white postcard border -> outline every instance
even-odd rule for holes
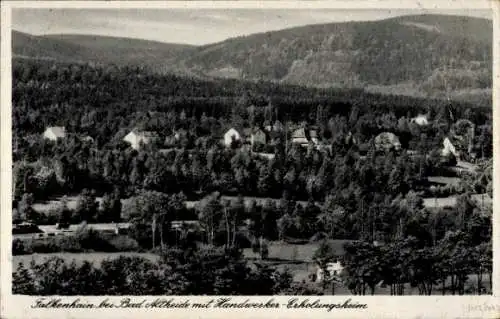
[[[266,302],[272,298],[282,306],[276,310],[211,308],[207,309],[155,309],[147,308],[135,309],[131,308],[117,309],[52,309],[32,308],[37,297],[13,296],[11,292],[12,257],[11,252],[11,169],[12,165],[11,122],[11,8],[197,8],[216,9],[229,8],[318,9],[322,8],[353,9],[492,9],[494,30],[493,45],[494,54],[493,69],[493,111],[494,123],[493,134],[494,156],[494,198],[500,198],[500,100],[500,1],[489,0],[399,1],[365,1],[173,1],[169,2],[143,1],[19,1],[3,2],[1,10],[1,131],[0,148],[1,152],[0,219],[1,231],[0,236],[1,318],[94,318],[101,315],[111,318],[130,318],[147,316],[185,318],[218,318],[222,316],[237,316],[242,319],[259,317],[286,318],[299,318],[307,316],[346,318],[470,318],[500,318],[500,286],[497,280],[493,280],[493,296],[373,296],[325,296],[321,297],[309,296],[285,296],[231,297],[233,302],[244,302],[247,298],[254,302]],[[287,309],[286,304],[293,298],[314,300],[319,299],[325,303],[341,303],[348,299],[353,303],[367,303],[367,309],[334,309],[330,312],[324,309]],[[494,213],[493,252],[500,252],[500,229],[499,205],[494,201]],[[78,298],[83,303],[87,302],[98,303],[108,298],[116,303],[123,297],[72,297],[62,296],[63,302],[70,302]],[[223,297],[173,296],[176,301],[202,302]],[[499,253],[494,253],[493,278],[500,278]],[[144,299],[149,303],[160,296],[139,297],[128,296],[138,302]]]

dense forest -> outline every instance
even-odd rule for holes
[[[483,251],[491,241],[491,211],[472,199],[470,194],[491,193],[492,123],[491,106],[435,100],[372,94],[359,90],[306,88],[275,83],[228,80],[205,80],[153,73],[138,67],[99,66],[20,60],[13,60],[13,77],[14,221],[30,220],[38,224],[61,222],[116,222],[122,220],[132,223],[129,235],[144,249],[154,249],[159,242],[162,249],[179,244],[179,239],[168,230],[174,220],[198,220],[206,232],[180,240],[187,245],[193,240],[211,246],[254,246],[262,254],[265,241],[287,239],[346,239],[366,241],[356,249],[347,247],[346,265],[353,293],[362,294],[379,278],[351,273],[360,271],[359,259],[383,254],[372,244],[377,241],[391,243],[385,254],[400,250],[421,252],[420,257],[427,258],[427,250],[456,262],[459,255],[470,250]],[[264,127],[278,121],[287,127],[312,127],[325,149],[290,144],[287,130],[271,133],[272,142],[263,149],[271,158],[233,143],[228,147],[221,144],[223,133],[231,127],[238,129]],[[430,187],[427,177],[434,175],[457,176],[451,168],[457,163],[457,157],[442,155],[443,139],[452,136],[463,136],[457,148],[463,149],[464,159],[477,161],[481,174],[463,174],[461,184],[451,187]],[[70,194],[78,194],[77,210],[69,211],[64,203],[48,216],[32,209],[33,202]],[[133,129],[157,132],[161,139],[136,150],[122,140]],[[423,196],[458,196],[457,206],[431,211],[423,206]],[[437,282],[451,274],[458,277],[454,290],[463,294],[464,275],[488,264],[488,259],[481,266],[463,265],[464,272],[447,271],[433,281]],[[246,271],[233,271],[245,277],[245,293],[252,294],[252,272],[236,254],[230,264]],[[56,142],[44,139],[42,133],[49,126],[65,126],[68,136]],[[379,133],[396,134],[401,142],[401,149],[380,147]],[[203,252],[195,252],[189,264],[193,267],[209,257],[224,265],[219,254],[204,257]],[[141,260],[157,275],[162,277],[173,265],[153,265]],[[278,284],[282,275],[276,275],[265,293],[279,293]],[[421,113],[431,118],[429,125],[421,126],[411,120]],[[177,292],[207,293],[190,287],[175,287]],[[171,287],[158,287],[143,293],[170,291]],[[422,275],[418,282],[426,294],[428,289]],[[95,274],[106,281],[105,270],[94,270]],[[185,207],[186,200],[198,200],[194,207]],[[401,278],[392,278],[394,285],[408,279],[401,274]],[[263,203],[255,200],[245,201],[248,196],[266,199]],[[72,265],[68,272],[85,271]],[[55,249],[62,244],[55,241],[52,247],[39,249]],[[462,233],[469,235],[466,242],[459,240]],[[104,197],[100,207],[96,201],[98,195]],[[231,284],[223,292],[235,293]],[[179,269],[174,274],[190,276]],[[27,250],[17,242],[18,251]],[[437,253],[445,245],[448,251]]]

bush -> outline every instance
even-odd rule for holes
[[[137,241],[132,238],[125,236],[120,235],[113,238],[109,241],[109,244],[113,247],[115,251],[140,251],[141,249]]]
[[[31,254],[32,252],[26,250],[24,243],[21,239],[14,239],[12,243],[12,255],[18,255]]]
[[[77,241],[70,237],[64,237],[60,236],[62,237],[58,237],[43,239],[36,239],[31,241],[31,249],[33,253],[45,253],[68,252],[80,252],[82,251],[81,247]]]
[[[164,261],[155,262],[142,257],[129,257],[121,256],[115,259],[104,260],[99,267],[87,262],[80,264],[73,262],[69,263],[58,257],[52,257],[39,263],[32,262],[27,270],[26,265],[20,265],[13,274],[13,292],[31,295],[98,295],[102,294],[113,295],[211,295],[215,294],[234,295],[272,295],[287,289],[290,285],[291,277],[290,273],[279,273],[264,265],[256,265],[252,269],[242,257],[241,251],[216,249],[202,250],[171,250],[165,251]]]

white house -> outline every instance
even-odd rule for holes
[[[446,137],[443,142],[442,156],[448,156],[449,154],[453,154],[457,159],[459,158],[459,154],[454,146],[448,137]]]
[[[410,122],[415,123],[420,126],[424,126],[429,124],[427,116],[428,115],[420,114],[410,120],[412,121]]]
[[[308,132],[310,134],[306,134],[306,130],[303,128],[299,128],[292,133],[292,135],[291,139],[292,143],[301,145],[302,146],[306,147],[308,146],[310,141],[316,146],[319,142],[316,131],[312,130]]]
[[[146,145],[152,142],[156,139],[158,138],[158,137],[157,133],[148,131],[140,131],[134,130],[132,131],[126,135],[123,140],[129,143],[133,149],[139,149],[141,145]]]
[[[44,138],[47,139],[54,141],[58,140],[59,139],[65,138],[66,134],[65,127],[48,127],[43,134]]]
[[[241,136],[238,131],[235,130],[237,129],[231,128],[224,134],[224,145],[227,147],[231,146],[231,142],[232,144],[233,140],[235,141],[239,141],[241,140]]]
[[[337,262],[333,262],[327,263],[327,267],[326,270],[328,271],[329,275],[330,278],[340,276],[344,269],[344,268],[340,262],[341,261],[335,261]],[[324,272],[322,268],[318,266],[318,268],[316,274],[316,282],[320,282],[324,280]]]

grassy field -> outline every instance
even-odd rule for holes
[[[295,281],[308,280],[309,275],[316,271],[316,267],[312,261],[314,253],[319,245],[318,243],[304,244],[304,245],[273,242],[269,244],[269,254],[268,258],[265,262],[271,266],[275,267],[280,270],[288,269],[293,275]],[[37,262],[41,262],[45,259],[49,258],[53,256],[57,256],[62,258],[69,262],[73,260],[80,262],[87,260],[92,262],[96,265],[100,264],[103,259],[116,258],[121,255],[130,256],[139,256],[147,258],[151,260],[156,260],[160,257],[151,253],[114,253],[95,252],[91,253],[62,253],[40,254],[13,256],[13,263],[16,265],[21,262],[28,265],[33,259]],[[258,260],[258,254],[254,253],[251,249],[244,249],[243,255],[250,260]],[[339,241],[332,241],[333,246],[340,252],[345,241],[337,240]]]
[[[320,243],[297,244],[293,244],[277,242],[271,242],[269,245],[269,259],[273,259],[285,261],[300,262],[312,262],[314,254]],[[343,244],[348,241],[344,240],[331,240],[330,242],[334,250],[339,252],[339,254],[343,254]],[[245,257],[250,258],[257,258],[258,254],[254,253],[250,247],[244,250]]]
[[[430,176],[427,178],[429,182],[440,184],[449,185],[458,186],[461,180],[459,177],[454,177],[436,176]]]
[[[428,208],[435,208],[452,207],[456,205],[457,200],[457,196],[448,196],[450,197],[434,198],[423,198],[424,206]],[[470,197],[480,206],[485,206],[492,205],[492,198],[487,194],[474,194]]]

